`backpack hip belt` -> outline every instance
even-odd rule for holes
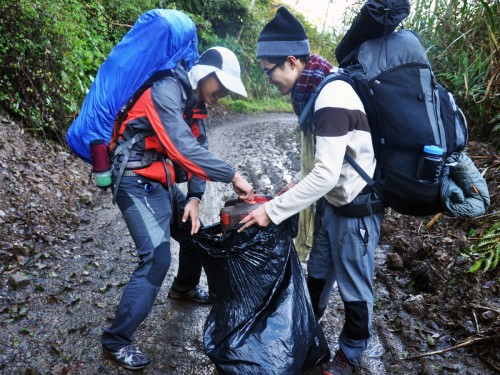
[[[120,183],[125,171],[127,164],[132,153],[132,148],[135,144],[151,134],[151,132],[146,130],[141,132],[134,135],[133,137],[122,143],[117,145],[113,151],[112,162],[113,166],[115,166],[117,172],[113,172],[116,177],[116,179],[113,190],[113,196],[112,203],[115,204],[116,202],[116,198]],[[123,156],[121,162],[117,162],[118,156]]]
[[[149,166],[155,161],[159,161],[160,157],[157,151],[155,150],[136,151],[132,150],[128,162],[126,163],[125,170],[138,169],[144,168]],[[125,156],[122,152],[116,156],[113,163],[115,169],[120,169],[120,164],[124,161]]]
[[[133,177],[137,176],[137,172],[136,174],[133,170],[125,170],[122,175],[122,177],[126,176],[127,177]],[[118,175],[118,170],[114,169],[113,170],[112,172],[115,177],[119,176]]]
[[[169,182],[171,177],[167,164],[170,164],[173,169],[174,164],[170,159],[160,155],[156,152],[155,159],[148,159],[151,161],[147,165],[143,165],[140,167],[135,166],[141,161],[133,162],[129,162],[127,163],[123,172],[121,175],[123,177],[134,177],[138,175],[134,170],[144,168],[150,166],[155,161],[161,161],[165,167],[165,171],[167,175],[167,179]],[[118,177],[120,174],[120,163],[114,164],[112,170],[113,176]]]
[[[385,202],[381,199],[379,195],[375,192],[368,186],[363,189],[363,190],[353,201],[346,205],[340,207],[332,206],[335,212],[343,216],[350,217],[359,217],[370,216],[379,212],[383,212],[386,206]]]

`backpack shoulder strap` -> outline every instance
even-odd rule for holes
[[[337,72],[331,73],[325,77],[322,80],[311,94],[307,103],[298,120],[301,131],[306,132],[310,130],[310,126],[312,122],[312,112],[316,100],[323,87],[329,83],[336,80],[342,80],[348,83],[354,87],[354,83],[349,76],[343,69],[339,69]]]
[[[312,93],[305,107],[298,120],[301,131],[306,132],[308,131],[312,122],[312,117],[311,113],[318,95],[325,85],[335,80],[342,80],[350,84],[354,88],[354,83],[346,71],[340,68],[338,72],[330,74],[324,78]],[[344,156],[344,160],[348,162],[361,176],[365,180],[372,190],[376,193],[383,199],[383,194],[376,183],[359,165],[351,156],[346,153]]]
[[[374,192],[378,194],[380,198],[385,199],[381,190],[374,180],[368,175],[350,155],[346,153],[344,156],[344,160],[348,162],[356,171],[367,183],[368,185],[373,191]]]
[[[122,123],[126,118],[128,113],[132,108],[141,96],[148,88],[152,87],[154,83],[166,77],[171,76],[175,76],[171,68],[166,70],[162,70],[155,73],[133,94],[127,102],[120,110],[117,116],[116,120],[115,129],[120,127]]]

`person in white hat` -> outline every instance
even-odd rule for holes
[[[189,80],[198,100],[204,102],[205,104],[212,105],[220,98],[228,95],[229,91],[240,95],[246,97],[247,94],[240,77],[240,65],[234,53],[225,47],[213,47],[204,52],[198,61],[189,72]]]
[[[123,172],[118,180],[116,172],[112,177],[116,188],[116,202],[122,213],[137,250],[140,261],[123,294],[112,325],[103,332],[102,341],[104,354],[124,368],[138,371],[150,363],[150,359],[134,345],[134,333],[150,312],[170,265],[170,236],[180,243],[178,273],[168,293],[169,298],[209,304],[209,295],[198,286],[202,268],[201,260],[193,246],[191,235],[200,230],[199,205],[205,190],[206,181],[212,181],[232,183],[235,191],[241,199],[253,201],[253,187],[229,164],[208,151],[205,121],[207,117],[206,105],[212,105],[231,92],[246,96],[246,92],[240,77],[240,65],[234,53],[224,47],[213,47],[202,54],[197,63],[188,73],[180,63],[175,69],[157,72],[161,76],[136,99],[122,121],[116,121],[114,132],[116,137],[111,147],[115,156],[113,160],[114,170]],[[182,174],[187,175],[187,196],[178,188],[179,178]]]

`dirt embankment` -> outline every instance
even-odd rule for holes
[[[47,144],[30,136],[5,114],[0,113],[0,369],[3,374],[113,374],[126,373],[101,356],[100,334],[112,319],[115,307],[136,261],[133,244],[118,210],[111,204],[110,193],[97,190],[89,178],[90,168],[60,146]],[[444,217],[429,229],[424,228],[431,218],[414,218],[388,212],[384,221],[380,248],[377,254],[376,301],[372,344],[364,359],[360,374],[494,374],[500,366],[500,327],[499,270],[487,273],[465,273],[473,262],[462,251],[471,245],[471,233],[481,233],[498,217],[499,155],[486,145],[471,143],[470,152],[481,170],[489,166],[486,175],[492,196],[491,216],[473,220],[462,220]],[[239,116],[220,113],[211,121],[209,133],[211,149],[236,167],[250,179],[259,193],[272,195],[299,169],[298,158],[299,143],[294,116],[279,114]],[[176,263],[177,246],[173,244],[173,262],[153,311],[137,333],[137,344],[154,359],[145,372],[151,374],[214,374],[214,367],[203,353],[203,324],[210,308],[168,300],[166,294],[177,268]],[[202,219],[207,224],[216,222],[224,201],[234,196],[228,184],[209,183],[203,202]],[[337,293],[333,293],[329,307],[321,323],[333,351],[342,321],[342,306]],[[433,351],[441,353],[410,360],[401,358]],[[465,347],[445,351],[463,342]],[[321,373],[319,368],[309,374]]]

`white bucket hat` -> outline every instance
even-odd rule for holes
[[[235,93],[246,97],[247,95],[246,91],[240,77],[240,66],[236,55],[231,51],[224,47],[214,47],[205,51],[200,57],[198,61],[189,72],[189,80],[194,91],[197,87],[199,81],[213,72],[214,72],[219,80],[225,88]]]

